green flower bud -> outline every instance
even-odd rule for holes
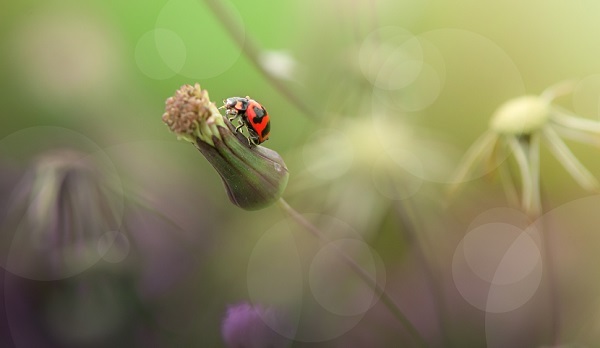
[[[214,103],[210,101],[207,91],[201,89],[199,84],[182,86],[173,96],[167,99],[165,111],[162,118],[169,128],[182,139],[192,142],[195,146],[207,159],[218,172],[224,184],[231,202],[240,207],[247,210],[259,210],[272,204],[280,198],[287,184],[289,173],[283,160],[277,152],[260,146],[250,146],[246,138],[240,133],[236,133],[235,129],[227,119],[222,116]]]

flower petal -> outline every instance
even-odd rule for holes
[[[600,188],[598,182],[594,176],[583,166],[558,135],[552,127],[546,127],[541,131],[549,148],[556,158],[578,183],[583,189],[590,191],[596,191]]]

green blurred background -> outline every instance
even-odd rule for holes
[[[163,253],[167,271],[181,270],[181,276],[158,295],[147,295],[139,284],[119,302],[135,305],[136,316],[116,311],[108,318],[128,318],[118,328],[75,337],[63,333],[77,327],[57,328],[47,323],[58,321],[43,304],[56,302],[44,284],[27,284],[33,291],[43,320],[32,326],[48,346],[153,346],[224,346],[220,328],[227,305],[249,300],[250,260],[258,250],[276,265],[279,250],[275,244],[264,248],[260,238],[286,218],[276,206],[256,212],[245,212],[230,204],[217,174],[191,145],[174,137],[161,121],[165,99],[182,85],[199,82],[217,104],[227,97],[248,95],[264,104],[271,116],[271,138],[264,145],[283,155],[291,175],[285,196],[297,210],[308,213],[318,226],[327,226],[330,217],[343,221],[380,256],[389,290],[433,346],[550,346],[553,331],[546,317],[548,288],[542,287],[527,308],[513,315],[522,325],[510,325],[471,306],[454,288],[452,270],[453,255],[461,239],[481,213],[508,206],[498,180],[476,180],[450,202],[445,198],[446,184],[465,150],[487,129],[490,116],[503,101],[525,94],[536,94],[562,80],[576,80],[574,92],[556,102],[584,118],[600,119],[600,3],[592,0],[557,1],[393,0],[307,1],[34,1],[30,0],[0,4],[0,104],[3,108],[0,126],[0,149],[3,172],[15,176],[41,153],[55,147],[83,148],[111,159],[125,197],[140,196],[149,201],[152,218],[137,217],[157,230],[157,243],[177,245],[166,251],[154,245],[144,253],[145,243],[131,241],[130,263],[113,263],[105,276],[109,281],[123,276],[134,283],[164,261],[152,262],[154,252]],[[561,295],[561,344],[600,345],[596,272],[589,265],[598,263],[594,199],[585,204],[590,213],[577,219],[577,228],[566,215],[553,242],[564,267],[559,272],[557,290]],[[312,343],[293,343],[299,346],[411,346],[412,341],[379,303],[350,329],[314,338]],[[542,146],[541,165],[544,212],[588,196]],[[572,150],[593,174],[600,174],[597,148],[568,142]],[[411,204],[419,217],[415,228],[407,227],[397,210]],[[3,327],[10,337],[29,330],[9,313]],[[100,308],[75,305],[82,310],[68,318],[93,318]],[[507,342],[492,333],[491,322],[507,328]],[[9,346],[28,346],[15,338],[1,342]],[[298,99],[306,110],[285,95],[280,84]],[[580,277],[572,277],[567,266],[580,267]],[[134,211],[139,203],[133,198],[124,211]],[[491,212],[492,220],[505,221],[505,214]],[[392,187],[399,182],[410,187],[400,193]],[[445,297],[441,313],[435,296]],[[91,320],[89,327],[100,328],[105,324]],[[207,3],[221,4],[218,14]],[[239,30],[235,39],[225,26]],[[425,314],[414,303],[426,305]],[[263,72],[252,63],[255,58]]]

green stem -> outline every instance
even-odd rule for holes
[[[307,104],[299,97],[295,94],[278,78],[265,69],[260,60],[260,50],[251,38],[245,33],[241,23],[233,21],[228,14],[227,10],[219,0],[203,0],[217,18],[228,33],[259,72],[283,95],[295,105],[298,109],[311,118],[316,118],[315,114]]]
[[[417,344],[421,347],[428,347],[429,345],[423,337],[386,292],[384,288],[380,286],[372,276],[343,251],[334,245],[334,249],[342,260],[354,272],[369,286],[373,288],[380,295],[380,299],[383,303],[394,316],[404,327]],[[294,209],[281,197],[279,203],[280,207],[301,226],[307,230],[322,242],[329,242],[323,233],[315,226]]]

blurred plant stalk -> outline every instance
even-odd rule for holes
[[[342,250],[336,246],[334,249],[338,257],[366,284],[370,287],[374,289],[379,296],[382,302],[399,322],[400,322],[419,347],[429,347],[427,342],[386,291],[372,276],[353,259]],[[282,198],[279,201],[279,206],[293,219],[301,226],[303,227],[320,241],[327,244],[329,241],[325,234],[293,208]]]

